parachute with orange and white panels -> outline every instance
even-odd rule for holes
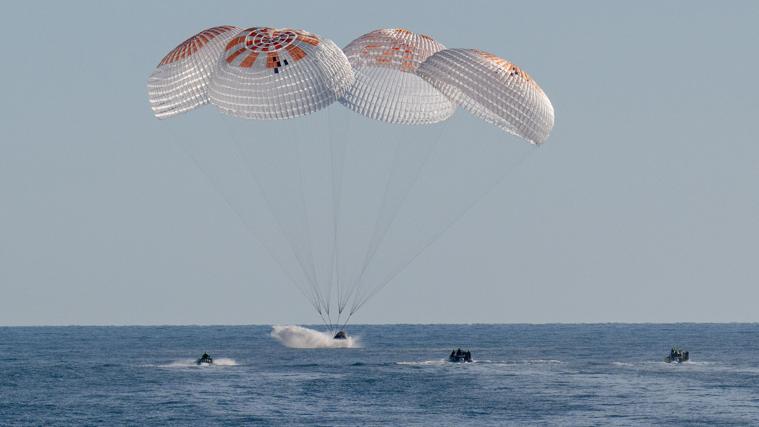
[[[220,26],[207,29],[188,39],[166,55],[148,80],[149,99],[156,117],[163,119],[210,102],[226,113],[239,117],[253,119],[287,119],[305,115],[321,109],[338,100],[349,109],[373,119],[400,124],[430,124],[447,120],[459,105],[476,116],[532,143],[539,144],[546,140],[554,124],[554,114],[551,102],[532,77],[514,64],[495,55],[476,49],[448,49],[430,36],[403,29],[381,29],[369,32],[352,41],[342,50],[329,39],[301,30],[284,28],[252,27],[243,30],[234,26]]]
[[[300,30],[253,27],[243,30],[233,26],[221,26],[202,31],[176,47],[161,62],[148,80],[149,99],[156,117],[163,118],[187,111],[209,102],[227,114],[249,119],[285,119],[305,115],[326,107],[342,96],[353,82],[352,69],[341,49],[328,39]]]
[[[554,110],[548,97],[529,74],[509,61],[478,49],[447,48],[433,37],[403,29],[378,29],[361,35],[341,49],[329,38],[300,29],[252,26],[247,28],[226,25],[205,29],[179,45],[163,58],[148,79],[149,102],[156,118],[168,118],[209,103],[230,116],[265,121],[252,124],[237,122],[214,128],[212,136],[189,135],[182,145],[183,149],[200,139],[209,151],[193,157],[207,175],[234,211],[243,219],[330,328],[341,325],[451,226],[464,207],[476,202],[518,156],[496,156],[505,135],[496,128],[482,129],[480,120],[467,118],[467,132],[460,121],[445,129],[458,108],[532,144],[511,144],[528,151],[547,140],[554,124]],[[256,189],[235,187],[246,177],[261,190],[263,201],[253,209],[243,199]],[[462,159],[480,143],[484,157],[467,163]],[[441,139],[452,154],[448,165],[436,150]],[[307,169],[321,159],[327,163],[323,177]],[[328,190],[309,194],[304,188],[314,188],[320,183],[328,183]],[[323,212],[307,204],[329,199]],[[238,138],[224,132],[234,127],[245,127]],[[492,132],[491,142],[478,137]],[[225,153],[230,155],[230,164],[220,160]],[[261,135],[287,135],[268,139]],[[395,233],[406,224],[409,229]]]

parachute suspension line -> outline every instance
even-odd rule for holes
[[[326,287],[326,299],[329,306],[331,307],[332,290],[333,286],[332,279],[334,272],[334,231],[334,220],[332,225],[333,231],[333,239],[331,251],[333,252],[329,256],[329,264],[327,268]],[[331,166],[332,159],[331,155],[332,141],[332,128],[329,126],[328,143],[330,147],[330,173],[333,174]],[[334,180],[332,175],[330,175],[331,201],[332,209],[334,209]],[[332,125],[331,123],[328,116],[328,125]]]
[[[269,210],[275,219],[279,231],[285,238],[289,245],[292,252],[297,260],[306,280],[311,282],[309,299],[316,310],[321,316],[321,309],[318,298],[314,291],[312,280],[308,275],[308,272],[303,264],[299,252],[295,249],[295,245],[284,231],[284,227],[281,222],[273,206],[263,185],[253,171],[247,159],[239,145],[237,139],[233,137],[234,142],[233,146],[235,153],[243,164],[245,165],[245,169],[250,179],[257,185],[261,192]]]
[[[317,308],[317,312],[321,318],[322,319],[322,323],[329,329],[327,330],[331,330],[333,329],[333,325],[331,320],[328,315],[325,319],[325,317],[324,312],[319,308]]]
[[[330,308],[328,302],[324,300],[321,290],[321,286],[318,279],[316,272],[311,235],[311,230],[307,206],[304,193],[302,157],[300,148],[301,134],[299,127],[300,122],[296,122],[295,137],[293,141],[296,157],[296,162],[298,170],[298,190],[300,197],[302,220],[305,227],[307,256],[310,263],[311,272],[315,285],[315,291],[324,311],[325,311],[328,319],[331,324],[330,313]]]
[[[332,203],[333,237],[332,258],[330,273],[330,291],[333,283],[336,289],[337,297],[337,305],[338,313],[336,322],[339,326],[340,319],[345,305],[341,304],[343,293],[340,270],[340,242],[339,237],[340,225],[340,212],[342,204],[342,196],[344,173],[344,165],[347,148],[347,135],[351,135],[350,128],[351,124],[350,115],[344,117],[346,135],[341,139],[340,135],[335,136],[335,118],[333,114],[333,109],[327,109],[328,116],[330,155],[330,161],[332,192]],[[342,142],[342,146],[336,149],[335,145]]]
[[[210,185],[222,198],[231,211],[237,216],[241,223],[251,235],[259,241],[269,254],[269,255],[278,265],[287,278],[293,285],[312,305],[318,312],[318,308],[314,303],[313,299],[306,290],[305,286],[293,277],[279,257],[275,256],[275,251],[266,241],[258,235],[248,223],[240,212],[231,202],[226,194],[220,190],[219,186],[211,177],[211,176],[201,164],[195,155],[187,148],[180,144],[178,144],[172,137],[171,142],[176,147],[181,147],[180,151],[190,158],[197,169],[200,170],[205,179]]]
[[[340,330],[344,330],[348,323],[352,317],[352,315],[359,309],[357,308],[351,308],[348,313],[344,322],[340,328]]]
[[[379,213],[375,222],[371,240],[367,248],[367,252],[359,274],[352,284],[352,289],[361,295],[364,276],[373,259],[395,221],[399,213],[411,191],[419,180],[425,167],[439,143],[446,127],[445,121],[438,126],[438,132],[434,138],[432,143],[423,151],[421,161],[417,167],[413,170],[413,177],[410,183],[401,188],[401,193],[400,197],[389,198],[390,189],[393,178],[398,171],[399,163],[403,141],[399,141],[394,154],[394,160],[391,173],[387,180]],[[382,214],[385,211],[388,201],[392,199],[398,200],[395,206],[390,209],[389,216],[381,226]]]
[[[338,224],[340,204],[341,179],[339,185],[336,176],[337,168],[335,158],[335,138],[333,134],[333,130],[332,115],[328,113],[329,131],[330,167],[331,177],[330,175],[331,189],[332,215],[332,252],[330,258],[329,277],[328,275],[329,287],[329,297],[331,305],[331,294],[333,283],[336,289],[338,305],[337,306],[338,312],[336,321],[339,325],[342,309],[339,303],[341,297],[340,280],[340,275],[338,271],[339,266],[338,235],[339,229]]]
[[[332,109],[327,109],[328,139],[330,154],[329,160],[330,164],[331,203],[332,215],[332,242],[331,253],[329,257],[328,277],[327,278],[328,287],[327,298],[331,306],[332,287],[337,287],[338,299],[339,297],[339,287],[333,285],[333,279],[339,279],[339,276],[334,273],[337,266],[337,243],[338,235],[337,214],[339,202],[336,188],[337,182],[335,175],[336,171],[334,146],[335,140],[333,118],[332,113]],[[338,306],[338,317],[336,321],[339,323],[340,312]]]
[[[501,175],[496,178],[492,183],[486,186],[486,190],[478,196],[440,230],[431,236],[420,250],[416,252],[414,256],[404,263],[377,286],[370,291],[366,296],[358,300],[354,300],[354,304],[350,311],[349,316],[356,312],[359,309],[371,298],[399,275],[424,252],[453,226],[457,223],[483,199],[497,188],[501,182],[522,166],[540,147],[540,145],[536,145],[520,157],[512,168],[510,168]]]
[[[373,248],[381,220],[381,215],[384,211],[387,203],[388,195],[393,178],[396,172],[397,172],[402,142],[396,138],[396,144],[393,156],[393,162],[391,167],[391,171],[385,184],[383,195],[378,213],[367,248],[361,269],[356,279],[352,280],[347,294],[344,301],[339,302],[342,311],[356,292],[357,288],[365,272],[369,260],[373,255]]]
[[[402,142],[398,139],[396,139],[396,144],[393,156],[393,162],[391,167],[391,171],[385,184],[383,194],[377,216],[367,248],[361,268],[360,272],[356,279],[352,280],[349,293],[348,293],[344,302],[340,302],[340,306],[344,307],[352,296],[356,288],[356,286],[363,276],[366,268],[367,262],[371,255],[373,246],[381,220],[381,215],[385,209],[391,184],[397,171],[399,161]]]
[[[248,160],[243,151],[239,146],[238,139],[233,137],[234,144],[234,149],[244,165],[249,176],[256,184],[261,191],[270,211],[276,220],[279,232],[285,237],[289,244],[291,249],[297,260],[306,278],[311,283],[311,300],[317,311],[321,311],[318,295],[316,292],[317,286],[313,277],[309,275],[309,272],[304,263],[301,254],[296,250],[296,246],[288,234],[284,232],[284,227],[279,216],[274,208],[267,192],[250,165]]]
[[[353,313],[349,313],[344,322],[340,328],[340,330],[344,330],[347,325],[347,324],[352,316]]]
[[[330,328],[330,326],[327,319],[325,319],[324,315],[320,307],[315,307],[317,311],[317,312],[322,320],[322,322],[326,327]]]

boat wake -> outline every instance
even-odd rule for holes
[[[446,360],[442,359],[437,360],[415,361],[404,361],[396,362],[397,365],[420,366],[441,366],[450,363]]]
[[[346,339],[334,339],[331,334],[299,326],[293,325],[276,325],[272,327],[271,337],[275,339],[285,346],[291,348],[300,348],[304,349],[311,348],[359,348],[360,344],[357,337],[348,336]]]
[[[201,365],[197,365],[195,359],[183,359],[174,361],[167,364],[157,365],[158,367],[165,368],[207,368],[233,366],[237,366],[238,364],[234,359],[228,358],[215,358],[212,365],[205,364]]]
[[[551,365],[564,364],[563,361],[550,359],[536,359],[518,360],[510,361],[506,360],[502,361],[497,361],[485,359],[480,360],[474,359],[470,362],[463,363],[461,362],[451,362],[447,359],[439,359],[435,360],[415,361],[406,361],[394,362],[398,365],[423,366],[463,365],[483,365],[506,366],[537,365]]]

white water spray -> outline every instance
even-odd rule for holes
[[[183,359],[174,361],[170,363],[156,366],[166,368],[186,368],[205,367],[228,366],[237,366],[238,364],[234,359],[228,358],[215,358],[213,364],[209,365],[197,365],[196,360],[192,359]]]
[[[272,327],[271,336],[285,346],[292,348],[359,348],[360,344],[358,338],[349,336],[347,339],[334,339],[332,334],[294,325],[276,325]]]

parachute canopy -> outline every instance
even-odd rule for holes
[[[511,62],[486,52],[475,49],[447,49],[436,53],[426,60],[417,70],[417,74],[451,99],[475,115],[497,126],[505,131],[521,137],[535,144],[541,144],[546,140],[554,124],[554,111],[549,99],[529,75]]]
[[[255,119],[288,119],[308,114],[323,108],[337,100],[353,82],[352,70],[344,54],[331,40],[300,30],[253,27],[237,33],[226,45],[210,84],[210,98],[212,103],[226,113],[239,117]]]
[[[494,138],[486,142],[480,120],[467,117],[470,127],[443,128],[459,106],[503,130],[537,145],[545,142],[554,124],[554,110],[547,96],[529,75],[508,61],[477,49],[449,49],[429,36],[402,29],[379,29],[357,37],[342,50],[329,39],[303,30],[284,28],[219,26],[202,31],[176,47],[161,61],[148,80],[149,100],[156,118],[170,117],[208,103],[235,117],[264,120],[255,124],[255,132],[241,131],[243,136],[223,138],[217,135],[240,124],[199,131],[182,142],[185,149],[198,139],[203,154],[190,154],[224,199],[277,262],[293,284],[307,297],[326,324],[336,329],[408,265],[502,178],[510,163],[515,166],[523,158],[510,152],[500,157],[503,133],[489,126]],[[531,144],[512,144],[531,151]],[[325,109],[334,102],[339,108]]]
[[[233,26],[220,26],[207,29],[189,38],[166,55],[148,79],[148,91],[150,103],[156,117],[165,118],[190,110],[209,101],[208,88],[211,76],[228,41],[240,29]]]
[[[474,115],[534,144],[541,144],[547,139],[554,124],[554,111],[549,99],[535,81],[524,71],[512,63],[495,55],[476,49],[447,49],[431,37],[402,29],[379,29],[360,36],[341,50],[330,40],[302,30],[253,27],[243,30],[233,26],[220,26],[207,29],[188,39],[166,55],[148,80],[149,101],[157,118],[169,117],[210,102],[228,114],[248,119],[288,119],[315,112],[338,100],[349,109],[373,119],[398,124],[431,124],[449,119],[458,104]]]
[[[404,29],[380,29],[366,34],[349,43],[344,50],[352,67],[356,78],[355,82],[340,101],[344,105],[350,109],[373,119],[400,124],[428,124],[443,121],[450,117],[455,111],[455,104],[446,96],[415,74],[420,64],[431,55],[444,49],[443,45],[426,35],[417,34]]]

